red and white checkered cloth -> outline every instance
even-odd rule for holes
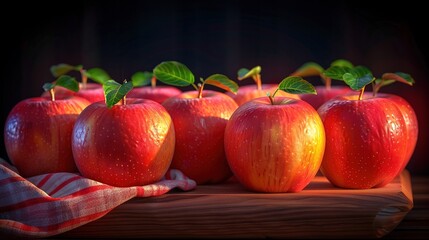
[[[47,237],[65,232],[100,218],[119,205],[134,197],[142,197],[159,196],[177,187],[185,191],[191,190],[196,187],[196,183],[177,170],[169,170],[162,180],[154,184],[123,188],[115,187],[97,182],[72,173],[53,173],[36,176],[25,179],[18,174],[15,168],[0,158],[0,235],[9,235],[23,237]]]

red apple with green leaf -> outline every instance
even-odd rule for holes
[[[314,62],[309,62],[304,64],[293,73],[290,75],[293,76],[309,77],[316,76],[320,76],[320,77],[324,83],[324,86],[316,86],[317,95],[311,94],[301,94],[299,95],[301,99],[307,102],[311,105],[317,110],[322,104],[331,99],[337,96],[354,93],[348,86],[331,86],[331,78],[324,75],[324,69],[318,64]],[[353,68],[353,63],[343,59],[339,59],[332,62],[331,66],[341,66]]]
[[[78,71],[81,75],[81,83],[79,83],[79,92],[74,92],[69,90],[65,88],[58,87],[55,89],[57,97],[76,96],[84,98],[91,102],[104,101],[104,94],[102,86],[107,80],[111,79],[107,72],[100,68],[94,68],[86,70],[81,66],[83,65],[74,66],[67,64],[62,63],[57,65],[52,66],[50,70],[54,77],[58,77],[67,73],[71,71]],[[88,78],[96,82],[97,83],[88,83]],[[46,92],[41,95],[46,97],[47,93]]]
[[[182,91],[175,87],[171,86],[156,86],[156,77],[150,72],[144,71],[146,72],[137,72],[131,77],[134,88],[133,88],[128,95],[128,97],[136,98],[140,98],[153,100],[161,104],[169,98],[180,94]],[[141,87],[150,84],[152,85],[149,87]]]
[[[378,88],[394,80],[410,84],[414,81],[408,74],[399,73],[383,75],[382,79],[376,79],[368,69],[362,66],[352,67],[354,68],[333,66],[326,70],[324,74],[333,79],[342,80],[354,90],[360,90],[360,95],[349,95],[337,97],[323,104],[318,111],[325,126],[326,138],[326,148],[321,170],[331,183],[338,187],[362,189],[384,186],[390,182],[404,169],[414,149],[418,133],[417,120],[411,107],[401,98],[397,96],[384,94],[377,95]],[[365,85],[373,83],[374,95],[364,94]]]
[[[16,104],[9,114],[5,124],[4,133],[4,140],[7,153],[11,161],[17,168],[20,174],[25,177],[29,177],[42,174],[56,172],[75,172],[77,171],[73,158],[71,147],[71,137],[74,124],[81,111],[91,103],[85,99],[74,96],[64,97],[61,99],[56,99],[54,89],[61,86],[72,91],[78,91],[78,82],[69,76],[63,75],[57,79],[54,83],[47,83],[42,87],[52,96],[48,97],[39,97],[26,99]]]
[[[114,186],[125,187],[150,184],[159,181],[165,174],[170,166],[174,151],[175,143],[175,135],[173,123],[168,113],[162,105],[151,100],[126,98],[126,94],[132,89],[132,83],[124,81],[122,85],[112,80],[108,80],[103,86],[106,96],[106,102],[96,102],[87,107],[79,116],[73,129],[72,142],[72,148],[75,161],[80,173],[85,177]]]
[[[238,90],[236,94],[234,94],[227,92],[226,94],[233,98],[239,106],[251,100],[259,97],[263,97],[267,95],[267,92],[274,92],[277,88],[277,84],[262,84],[261,77],[261,66],[256,66],[250,70],[245,68],[241,68],[238,72],[238,80],[243,80],[248,78],[252,78],[257,86],[253,85],[241,86]],[[300,99],[299,95],[287,93],[283,91],[278,91],[278,96],[290,97],[291,98]]]
[[[229,118],[238,107],[234,100],[223,93],[207,90],[203,90],[206,84],[213,85],[228,91],[236,92],[238,87],[237,84],[224,75],[218,74],[211,75],[196,85],[194,82],[194,75],[186,66],[178,62],[172,61],[163,62],[156,66],[153,72],[157,79],[167,84],[178,86],[185,86],[192,85],[197,91],[189,91],[168,99],[163,104],[173,119],[176,135],[176,146],[171,168],[175,168],[180,170],[186,175],[197,182],[197,184],[204,184],[219,183],[229,178],[232,174],[230,170],[225,156],[224,147],[224,131]]]
[[[318,171],[323,157],[325,142],[324,126],[316,110],[305,101],[284,97],[275,97],[276,93],[281,90],[294,94],[303,93],[316,93],[314,87],[300,77],[286,77],[271,96],[254,99],[240,106],[231,117],[225,130],[225,151],[229,165],[238,181],[249,190],[260,192],[299,192],[309,184]]]

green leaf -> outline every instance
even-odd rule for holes
[[[320,65],[314,62],[308,62],[299,67],[293,74],[292,72],[291,76],[299,76],[303,77],[314,76],[320,76],[320,74],[322,74],[324,70]]]
[[[343,59],[338,59],[334,61],[333,61],[330,66],[332,67],[333,66],[342,67],[353,68],[354,66],[350,61]]]
[[[134,87],[138,87],[147,85],[150,83],[153,76],[154,75],[150,72],[146,71],[144,72],[138,71],[132,75],[131,80],[133,84]]]
[[[392,81],[396,81],[404,83],[411,86],[415,83],[413,78],[408,74],[406,73],[398,72],[396,73],[384,73],[382,76],[382,80],[383,78],[384,82],[389,80]],[[383,83],[382,87],[383,86],[388,85]]]
[[[58,78],[58,79],[51,83],[45,83],[43,86],[44,91],[48,91],[52,89],[57,86],[60,86],[68,89],[75,92],[79,91],[79,84],[74,78],[67,75],[63,75]]]
[[[48,91],[54,88],[55,86],[55,84],[51,83],[46,83],[41,87],[45,90],[43,91]]]
[[[87,70],[85,73],[86,76],[94,81],[98,83],[103,84],[108,80],[112,79],[111,78],[108,73],[104,70],[100,68],[94,68]]]
[[[325,70],[323,73],[326,77],[328,77],[332,79],[339,80],[344,80],[343,77],[344,74],[351,71],[351,68],[347,67],[332,66]]]
[[[249,70],[245,68],[240,69],[237,73],[238,75],[238,80],[241,80],[258,75],[261,71],[261,67],[259,66],[257,66]]]
[[[52,74],[54,77],[58,77],[67,73],[73,70],[75,70],[79,71],[82,67],[81,65],[75,66],[74,66],[67,64],[62,63],[60,64],[51,66],[50,70]]]
[[[203,82],[206,84],[212,85],[220,88],[230,92],[235,93],[238,91],[238,84],[233,81],[226,76],[221,74],[214,74],[210,76]]]
[[[178,86],[187,86],[194,83],[195,79],[194,76],[187,66],[181,63],[174,61],[167,61],[161,63],[154,68],[153,73],[157,79],[164,83],[171,85]]]
[[[310,93],[311,94],[317,94],[317,93],[313,85],[308,82],[302,78],[297,76],[289,76],[281,81],[278,88],[279,89],[289,93],[296,94]]]
[[[347,67],[344,69],[349,69],[349,71],[343,74],[342,80],[354,90],[359,90],[370,83],[375,80],[370,70],[367,68],[363,66],[358,66],[351,69]]]
[[[133,86],[132,82],[126,82],[122,84],[120,84],[113,80],[107,80],[103,86],[103,89],[105,94],[107,107],[110,108],[113,106],[126,96],[126,95],[133,87]]]
[[[412,75],[405,73],[401,72],[397,72],[395,73],[404,79],[409,83],[411,84],[409,85],[413,85],[415,82],[415,80],[410,76]]]
[[[79,91],[79,83],[75,80],[76,79],[67,75],[62,75],[55,81],[55,85],[58,86],[60,86],[68,89],[72,91],[77,92]]]
[[[247,74],[250,70],[246,68],[242,68],[240,69],[239,69],[237,73],[239,79],[240,78],[241,78]]]

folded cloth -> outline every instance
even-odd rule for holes
[[[119,205],[134,197],[142,197],[159,196],[177,187],[185,191],[191,190],[196,187],[196,183],[178,170],[170,169],[161,181],[150,185],[121,188],[108,185],[83,177],[77,174],[61,172],[39,175],[25,179],[19,175],[15,168],[0,158],[0,235],[7,235],[23,237],[48,237],[68,231],[100,218]]]

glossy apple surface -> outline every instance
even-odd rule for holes
[[[169,168],[174,151],[175,138],[174,127],[169,115],[163,106],[151,100],[137,99],[128,99],[127,105],[115,105],[109,109],[104,102],[97,102],[90,105],[82,112],[77,120],[73,131],[72,142],[73,155],[80,173],[84,176],[110,185],[122,187],[150,184],[160,180]]]
[[[229,118],[238,107],[232,98],[222,93],[208,90],[204,90],[202,98],[198,98],[198,91],[193,91],[185,92],[179,95],[166,100],[163,105],[170,114],[173,120],[176,132],[176,147],[171,167],[181,170],[187,176],[194,180],[199,184],[219,183],[229,178],[232,174],[230,170],[225,156],[224,147],[224,131]]]
[[[276,90],[277,86],[276,84],[262,84],[262,90],[258,90],[256,86],[257,85],[248,85],[239,87],[237,94],[235,94],[228,92],[226,94],[234,99],[239,106],[253,99],[261,97],[266,97],[268,92],[272,93]],[[300,99],[299,95],[287,93],[279,90],[276,95],[277,96],[288,97],[298,99]]]
[[[418,137],[418,122],[417,117],[414,110],[411,106],[406,100],[399,96],[391,94],[379,93],[378,92],[377,97],[381,98],[385,98],[395,102],[397,106],[400,110],[402,112],[407,130],[406,129],[407,137],[403,140],[407,145],[407,152],[404,163],[401,168],[401,172],[404,169],[410,160],[414,152]]]
[[[39,97],[24,100],[20,102],[11,110],[6,121],[4,131],[4,140],[7,153],[11,161],[17,168],[20,174],[25,177],[29,177],[41,174],[56,172],[78,172],[74,162],[71,147],[71,139],[73,127],[78,116],[84,108],[90,104],[87,100],[77,97],[68,97],[51,101],[50,97]]]
[[[317,86],[315,87],[316,89],[317,95],[313,94],[299,94],[300,98],[305,101],[311,105],[317,110],[322,104],[335,97],[347,94],[350,94],[354,92],[347,86],[331,86],[329,89],[324,86]]]
[[[260,192],[299,192],[310,183],[319,169],[323,156],[325,144],[325,137],[323,124],[317,112],[307,103],[301,100],[282,97],[276,97],[273,106],[268,97],[262,97],[248,102],[241,106],[235,111],[227,125],[225,132],[225,149],[229,165],[238,181],[249,190]]]
[[[325,126],[326,138],[326,146],[324,158],[321,167],[322,172],[332,184],[340,187],[361,189],[384,186],[401,172],[409,158],[410,152],[410,142],[414,143],[417,133],[412,130],[418,126],[410,126],[414,120],[407,120],[404,116],[402,107],[398,107],[398,101],[396,97],[382,95],[375,97],[365,94],[363,99],[358,101],[358,95],[350,95],[337,97],[323,104],[318,111]]]
[[[178,95],[183,92],[181,92],[178,88],[170,86],[158,86],[154,87],[144,87],[134,88],[129,92],[127,96],[133,98],[138,98],[149,99],[157,102],[161,104],[166,100],[171,97]]]
[[[86,99],[91,103],[105,100],[102,85],[95,83],[87,83],[84,89],[82,86],[82,83],[79,84],[80,88],[78,92],[74,92],[70,90],[60,86],[55,87],[55,94],[57,98],[64,98],[68,96],[76,96],[81,97]],[[44,92],[43,94],[42,92],[42,97],[46,97],[50,96],[48,92]]]

